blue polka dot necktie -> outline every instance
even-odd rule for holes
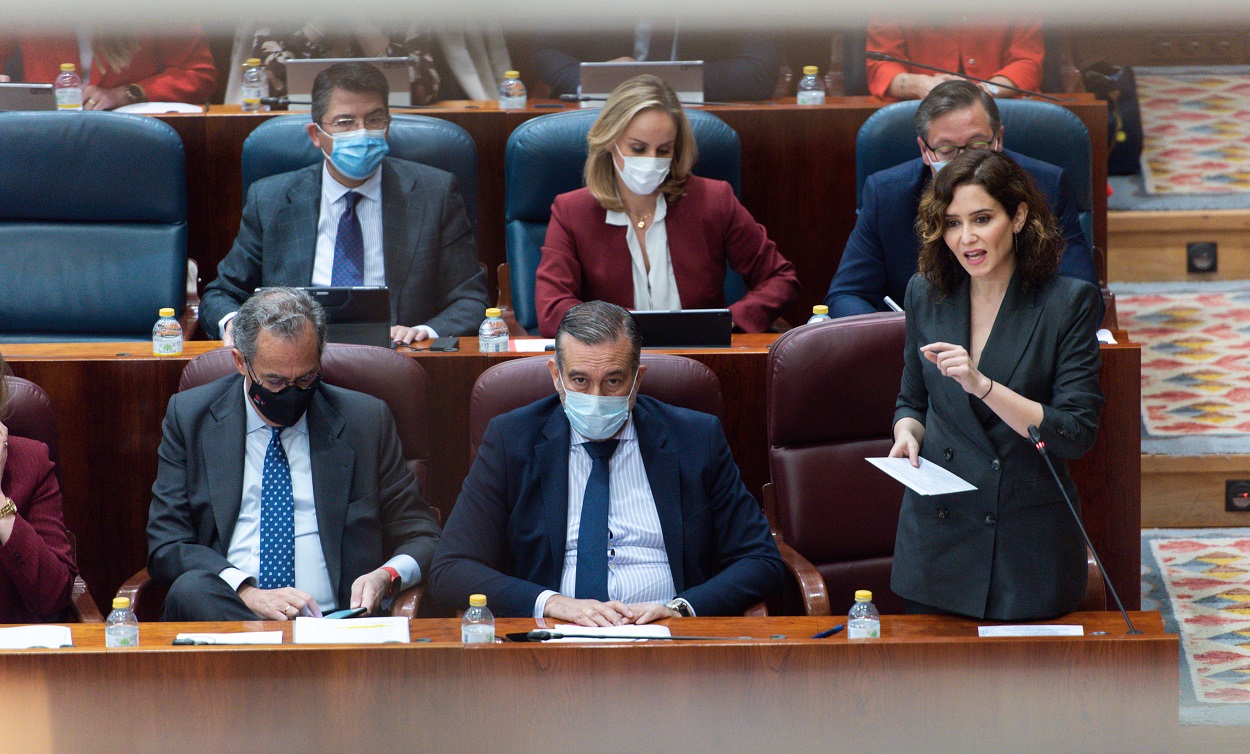
[[[265,456],[262,477],[260,525],[260,562],[259,585],[263,590],[295,586],[294,563],[294,526],[292,481],[288,460],[280,439],[283,427],[273,427],[271,438]]]
[[[358,286],[363,284],[363,236],[361,224],[357,212],[357,204],[363,195],[351,190],[344,195],[345,206],[338,224],[333,259],[331,286]]]
[[[587,481],[583,499],[578,536],[575,579],[575,598],[608,601],[608,555],[609,529],[608,521],[609,505],[609,468],[610,460],[620,442],[616,438],[602,441],[588,442],[583,445],[592,460],[592,469]]]

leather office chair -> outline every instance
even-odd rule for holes
[[[429,413],[429,383],[425,371],[416,361],[388,349],[362,345],[327,344],[322,359],[323,378],[326,383],[370,394],[386,402],[395,420],[405,462],[414,473],[423,491],[427,489],[428,465],[431,452]],[[141,621],[160,619],[168,585],[152,581],[146,568],[124,583],[117,595],[131,598],[132,604]],[[231,349],[220,348],[196,357],[184,368],[179,384],[179,392],[203,385],[235,372]],[[392,615],[414,617],[425,589],[423,584],[406,589],[393,602]],[[439,510],[431,508],[437,519]]]
[[[474,461],[487,426],[494,417],[556,393],[545,358],[522,358],[499,363],[484,371],[474,384],[470,399],[470,464]],[[643,353],[641,361],[648,369],[639,392],[669,404],[714,415],[723,421],[723,400],[719,378],[705,365],[695,360],[673,355]],[[813,566],[778,539],[777,543],[788,571],[807,583],[819,578]],[[768,615],[767,610],[762,603],[749,609],[746,615]]]
[[[887,455],[891,447],[893,417],[903,369],[905,322],[902,314],[879,313],[849,317],[797,328],[779,337],[770,351],[766,376],[767,425],[771,484],[765,498],[772,522],[788,544],[817,566],[824,583],[823,608],[836,614],[849,610],[856,589],[870,589],[881,612],[902,613],[906,606],[889,586],[903,487],[863,459]],[[1088,593],[1081,610],[1105,610],[1101,573],[1090,555]],[[819,598],[807,600],[808,615],[821,607]]]
[[[9,376],[4,378],[9,396],[8,412],[4,421],[11,435],[36,440],[48,446],[49,454],[54,464],[59,460],[58,437],[52,405],[46,393],[36,384],[24,379]],[[75,578],[72,590],[70,603],[62,619],[72,622],[103,622],[103,617],[81,575]],[[76,540],[72,532],[67,531],[71,546],[71,552],[76,562]],[[59,483],[59,465],[56,470]]]
[[[546,115],[523,122],[510,134],[505,151],[505,230],[507,269],[500,268],[499,306],[512,310],[521,328],[530,333],[537,333],[537,314],[534,300],[537,270],[555,196],[583,187],[583,170],[588,150],[586,137],[599,112],[597,108]],[[737,196],[740,192],[741,143],[736,132],[715,115],[688,108],[685,113],[695,134],[699,158],[692,172],[702,177],[727,181]],[[735,302],[745,294],[745,283],[737,273],[727,269],[725,285],[726,303]]]
[[[393,114],[388,137],[389,156],[420,163],[452,173],[465,204],[470,224],[476,228],[478,199],[478,160],[476,146],[470,134],[459,126],[446,120],[417,115]],[[312,143],[306,132],[310,117],[307,113],[274,117],[261,124],[244,141],[242,155],[242,177],[244,197],[253,182],[262,178],[298,169],[322,162],[323,154]]]
[[[56,112],[0,112],[0,271],[0,342],[148,340],[161,307],[184,312],[187,269],[187,191],[183,142],[170,125],[151,117],[92,111],[67,116]]]
[[[1006,135],[1006,146],[1011,150],[1064,169],[1067,186],[1078,211],[1081,226],[1093,254],[1107,313],[1103,321],[1113,328],[1116,323],[1114,296],[1107,288],[1106,250],[1094,247],[1092,149],[1088,129],[1080,119],[1068,109],[1054,103],[1020,99],[1000,99],[996,101]],[[919,154],[913,118],[920,102],[907,101],[887,105],[870,116],[861,127],[856,138],[857,183],[856,188],[857,209],[862,208],[862,192],[867,177],[874,173],[917,158]]]

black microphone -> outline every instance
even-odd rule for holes
[[[1129,634],[1142,634],[1133,625],[1098,555],[1092,544],[1084,526],[1081,518],[1061,482],[1045,448],[1045,444],[1041,437],[1036,425],[1028,425],[1028,434],[1034,445],[1045,461],[1073,516],[1090,551],[1093,555],[1107,585],[1129,629]]]
[[[526,635],[528,641],[539,642],[552,639],[573,638],[595,639],[611,641],[630,640],[666,640],[731,641],[750,640],[754,637],[694,636],[614,635],[609,636],[589,634],[569,633],[547,630],[531,630]]]
[[[1062,102],[1059,98],[1038,92],[1022,89],[1011,85],[990,81],[954,71],[895,57],[881,52],[866,50],[865,55],[867,59],[885,62],[892,62],[955,76],[1004,89],[1015,91],[1023,94],[1056,102]]]

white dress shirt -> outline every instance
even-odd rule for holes
[[[650,267],[648,271],[632,220],[625,212],[606,211],[606,224],[625,226],[626,238],[631,257],[634,292],[633,309],[638,311],[657,310],[680,310],[682,306],[673,270],[667,236],[665,219],[667,204],[666,198],[662,194],[657,198],[655,211],[650,225],[645,229],[646,252]]]
[[[295,587],[311,595],[323,612],[336,609],[337,603],[322,548],[315,505],[306,413],[292,426],[284,429],[280,437],[290,470],[294,503]],[[256,585],[260,567],[260,532],[261,492],[264,460],[273,429],[264,422],[246,395],[246,379],[243,387],[247,417],[246,446],[242,496],[239,514],[227,553],[227,560],[233,565],[218,574],[236,591],[245,582]],[[402,579],[401,587],[405,588],[420,581],[420,569],[414,558],[405,553],[394,557],[384,565],[396,568]]]
[[[675,597],[675,588],[658,514],[631,417],[616,436],[620,443],[609,463],[609,542],[608,595],[610,600],[619,600],[627,604],[647,602],[664,604]],[[568,514],[564,562],[559,593],[568,596],[576,595],[577,548],[583,499],[593,462],[583,445],[589,440],[570,427]],[[535,600],[535,619],[543,618],[547,600],[557,592],[546,590]]]

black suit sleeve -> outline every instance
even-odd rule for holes
[[[866,181],[863,191],[863,204],[824,301],[832,318],[837,318],[886,310],[884,298],[887,287],[887,274],[885,254],[878,228],[877,182],[871,177]]]
[[[255,183],[249,191],[244,207],[239,231],[231,250],[218,266],[216,279],[208,284],[201,299],[199,314],[199,325],[209,337],[216,339],[221,337],[218,326],[221,318],[239,309],[242,305],[262,283],[262,255],[264,231],[259,214],[259,201]]]
[[[569,51],[568,47],[555,38],[540,38],[535,40],[532,59],[540,79],[548,85],[552,97],[576,93],[580,82],[580,65],[582,59]]]
[[[927,288],[928,283],[917,274],[909,282],[905,299],[904,309],[906,313],[905,328],[904,368],[892,426],[904,418],[912,418],[925,426],[928,409],[928,396],[926,384],[924,380],[922,358],[919,351],[922,344],[918,342],[918,325],[917,320],[924,305],[922,289]]]
[[[468,219],[463,199],[454,179],[452,177],[440,221],[439,278],[437,283],[441,298],[438,304],[439,313],[426,323],[401,323],[409,326],[424,324],[432,328],[441,336],[468,336],[476,334],[489,304],[485,271],[479,266],[475,237]]]
[[[705,61],[704,74],[705,99],[712,101],[754,101],[766,99],[772,96],[777,85],[779,72],[780,47],[776,40],[770,37],[747,36],[742,38],[731,57]]]
[[[1038,428],[1049,450],[1060,458],[1078,458],[1092,447],[1096,439],[1100,410],[1104,401],[1099,382],[1101,356],[1096,334],[1101,318],[1101,295],[1092,285],[1078,284],[1075,300],[1059,302],[1059,308],[1067,314],[1059,346],[1052,398],[1043,408],[1043,419]]]
[[[394,419],[386,404],[379,400],[377,421],[380,428],[378,454],[378,484],[385,550],[392,555],[407,554],[416,560],[424,579],[429,573],[440,530],[428,505],[422,498],[418,480],[405,463]]]

